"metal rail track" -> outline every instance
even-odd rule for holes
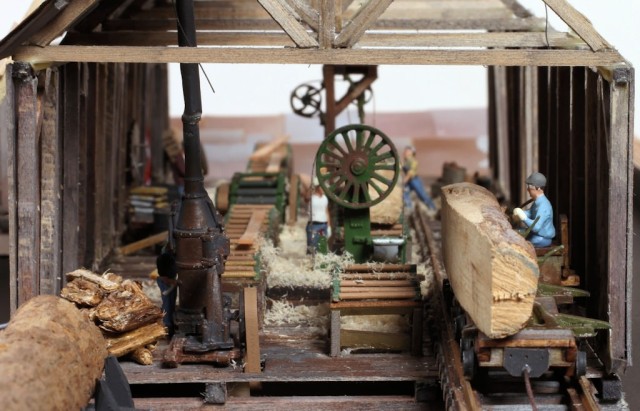
[[[410,222],[415,231],[422,258],[433,267],[434,279],[434,288],[428,310],[428,323],[431,328],[444,403],[447,411],[486,410],[580,410],[625,409],[619,405],[601,406],[595,397],[596,389],[588,378],[584,377],[568,380],[561,376],[553,376],[547,379],[530,381],[524,385],[529,394],[521,389],[524,381],[500,372],[487,373],[481,381],[469,382],[464,375],[459,342],[455,337],[450,307],[446,302],[443,286],[446,277],[441,260],[438,243],[439,239],[440,223],[429,218],[424,211],[417,207],[410,217]]]

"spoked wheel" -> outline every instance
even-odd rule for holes
[[[290,103],[292,108],[295,113],[304,117],[313,117],[320,113],[322,100],[321,93],[321,89],[315,87],[309,84],[302,84],[294,89],[290,97]]]
[[[337,129],[324,140],[319,149],[316,158],[316,173],[321,187],[328,197],[341,206],[351,209],[361,209],[368,208],[380,202],[391,193],[399,177],[399,162],[396,150],[390,139],[378,129],[364,125],[349,125]]]

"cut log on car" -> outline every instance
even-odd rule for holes
[[[71,303],[55,296],[39,296],[30,300],[20,307],[6,329],[0,332],[0,401],[3,410],[43,410],[47,409],[64,410],[77,410],[86,406],[93,393],[96,381],[100,378],[107,353],[105,341],[99,329],[92,323]]]
[[[445,268],[456,298],[471,318],[479,330],[491,338],[502,338],[516,333],[523,328],[531,315],[539,277],[539,271],[533,246],[513,229],[492,193],[482,187],[469,183],[459,183],[443,187],[442,226],[442,250]]]

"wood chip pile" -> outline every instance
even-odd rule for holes
[[[119,276],[112,273],[107,273],[100,275],[84,269],[79,269],[67,274],[67,286],[61,290],[61,297],[76,304],[79,309],[86,311],[89,316],[100,329],[107,342],[107,347],[109,354],[118,357],[127,355],[136,362],[145,365],[150,365],[153,360],[153,351],[158,340],[167,334],[162,322],[163,311],[145,295],[140,284],[130,280],[124,280]]]

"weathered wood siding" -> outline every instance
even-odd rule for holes
[[[10,190],[9,194],[11,294],[12,311],[31,297],[41,294],[56,294],[64,284],[63,273],[82,266],[100,270],[118,243],[126,225],[127,190],[130,186],[142,184],[148,181],[163,182],[164,164],[162,133],[168,126],[167,65],[69,63],[62,66],[35,72],[28,66],[16,63],[8,67],[7,96],[14,116],[10,118],[8,142]]]
[[[581,286],[591,293],[591,297],[582,303],[585,315],[609,321],[613,327],[610,333],[600,333],[599,351],[610,371],[620,373],[630,362],[632,239],[632,190],[633,172],[632,151],[633,69],[624,65],[597,70],[587,67],[542,67],[535,69],[524,67],[494,67],[490,69],[490,159],[494,176],[515,205],[527,199],[524,180],[531,171],[539,170],[549,178],[546,193],[554,206],[555,215],[565,214],[569,217],[571,265],[581,277]]]

